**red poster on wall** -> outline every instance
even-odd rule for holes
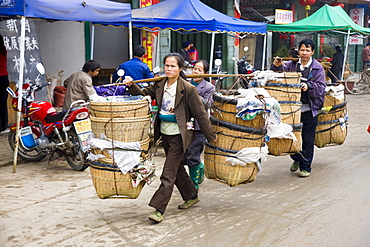
[[[144,46],[146,50],[146,54],[145,54],[143,62],[147,64],[152,71],[153,67],[153,38],[156,34],[157,33],[153,33],[143,30],[141,32],[141,40],[142,46]],[[140,5],[141,8],[153,5],[160,2],[160,0],[141,0]]]
[[[241,14],[239,6],[239,0],[235,0],[234,3],[234,17],[239,19],[241,18]],[[234,38],[234,45],[235,47],[239,47],[240,42],[240,38],[239,37],[235,37],[237,38]]]

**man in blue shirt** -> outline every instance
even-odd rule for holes
[[[132,59],[121,64],[114,73],[112,79],[114,80],[111,82],[115,82],[118,78],[117,71],[122,68],[125,72],[124,76],[128,76],[132,77],[134,81],[137,80],[145,79],[149,78],[153,78],[153,75],[150,70],[148,66],[143,62],[144,56],[146,52],[144,47],[140,45],[135,48],[133,55],[135,56]],[[149,86],[149,83],[140,83],[138,84],[140,87],[144,87]]]

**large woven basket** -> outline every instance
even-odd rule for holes
[[[297,153],[301,151],[302,143],[302,124],[297,124],[299,125],[293,125],[293,132],[296,138],[296,140],[285,138],[271,138],[269,142],[267,143],[269,152],[270,155],[281,156],[285,155],[289,155]]]
[[[301,94],[300,73],[292,72],[285,72],[283,73],[276,73],[276,74],[280,75],[274,79],[276,80],[268,81],[266,85],[264,88],[270,95],[270,96],[275,98],[279,101],[300,101]]]
[[[214,102],[213,103],[214,115],[217,119],[228,122],[234,124],[260,129],[264,127],[266,121],[263,116],[263,114],[260,114],[256,116],[253,120],[245,120],[236,117],[237,111],[236,107],[237,103],[237,100],[233,99],[231,100],[225,97],[221,97],[216,95],[213,95]]]
[[[90,102],[91,114],[95,117],[107,118],[118,117],[138,117],[147,116],[149,112],[149,105],[148,100],[144,99],[142,100],[138,100],[118,102]]]
[[[94,187],[99,198],[103,199],[108,198],[122,198],[133,199],[137,198],[140,194],[145,183],[144,180],[140,182],[136,188],[132,186],[131,177],[129,173],[123,174],[119,168],[115,168],[109,167],[112,165],[96,162],[92,162],[90,165],[90,171]]]
[[[318,122],[323,122],[335,120],[340,118],[344,118],[346,116],[347,110],[346,106],[347,102],[345,101],[337,105],[332,105],[332,107],[329,112],[325,113],[320,113],[318,116]]]
[[[281,122],[287,124],[292,125],[299,124],[301,121],[301,108],[302,104],[301,101],[281,101],[279,102],[280,106],[281,118]]]
[[[239,165],[232,165],[226,162],[226,157],[229,155],[235,155],[236,151],[229,150],[225,150],[215,147],[211,145],[207,144],[205,148],[204,158],[205,170],[205,174],[207,178],[211,179],[228,184],[231,187],[241,184],[249,183],[253,182],[256,178],[258,171],[257,164],[246,164],[245,166]]]
[[[101,118],[92,116],[90,117],[93,134],[98,137],[102,132],[109,138],[117,141],[126,142],[132,142],[139,141],[147,139],[149,135],[150,121],[150,114],[142,117],[120,118]]]
[[[347,135],[347,125],[346,121],[343,117],[341,120],[340,119],[330,120],[332,121],[319,122],[316,128],[314,144],[319,148],[336,145],[340,145],[344,143]],[[342,119],[343,122],[341,122]]]
[[[214,129],[218,134],[217,142],[214,145],[221,148],[232,150],[240,150],[247,147],[261,147],[263,143],[265,135],[263,131],[259,129],[255,129],[250,127],[242,126],[219,120],[213,117],[210,118]]]

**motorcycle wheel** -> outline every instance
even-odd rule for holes
[[[80,171],[84,171],[89,165],[84,162],[84,153],[80,147],[78,137],[74,130],[70,130],[69,132],[68,130],[68,137],[70,141],[73,145],[74,146],[70,147],[66,154],[64,152],[64,156],[67,162],[73,169],[73,170]]]
[[[47,156],[47,154],[40,152],[36,149],[27,149],[24,147],[23,146],[21,141],[19,139],[18,152],[18,156],[22,159],[24,160],[33,162],[42,160],[43,159]],[[12,131],[10,131],[8,137],[8,142],[12,150],[14,151],[15,147],[16,136],[16,132]]]

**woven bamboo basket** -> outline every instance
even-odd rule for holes
[[[231,187],[241,184],[249,183],[253,182],[256,178],[258,171],[257,164],[246,164],[245,166],[239,165],[232,165],[226,162],[226,155],[235,155],[236,151],[229,150],[226,152],[220,150],[208,144],[205,148],[204,158],[205,170],[205,174],[207,178],[211,179],[228,184]]]
[[[120,118],[102,118],[91,116],[90,117],[93,134],[98,137],[103,132],[108,138],[123,142],[132,142],[144,140],[148,138],[149,131],[150,125],[150,114],[142,117]]]
[[[339,105],[340,104],[344,102],[345,100],[346,99],[340,100],[338,99],[332,96],[331,97],[328,93],[325,95],[324,106],[324,107],[329,106]]]
[[[340,119],[332,120],[331,121],[319,122],[316,128],[314,145],[319,148],[336,145],[340,145],[344,143],[347,135],[347,124],[345,119],[343,117],[343,123],[340,122]]]
[[[275,80],[267,82],[266,86],[264,86],[265,90],[270,94],[270,96],[275,98],[279,101],[300,101],[301,93],[301,88],[300,79],[301,75],[300,73],[292,72],[286,72],[282,73],[275,73],[279,75]]]
[[[279,102],[280,106],[281,118],[282,123],[288,124],[291,125],[299,124],[301,121],[301,109],[302,103],[299,101],[283,101]]]
[[[120,117],[142,117],[148,115],[149,111],[149,104],[148,100],[144,99],[142,100],[138,100],[118,102],[90,102],[90,107],[92,116],[97,117],[105,118]]]
[[[298,124],[293,126],[293,132],[296,138],[296,140],[285,138],[271,138],[269,142],[267,143],[269,152],[270,155],[281,156],[285,155],[289,155],[297,153],[301,151],[302,143],[302,124]]]
[[[216,119],[213,117],[210,118],[214,129],[218,134],[217,142],[214,145],[221,148],[233,150],[240,150],[247,147],[261,147],[263,143],[265,135],[262,130],[258,130],[253,128],[234,124]]]
[[[217,119],[228,122],[234,124],[260,129],[264,127],[266,121],[263,116],[263,114],[260,114],[256,116],[253,120],[245,120],[236,117],[237,112],[236,108],[237,102],[238,101],[234,99],[232,100],[214,95],[213,97],[214,101],[213,103],[214,115]]]
[[[90,171],[94,187],[99,198],[103,199],[108,198],[122,198],[133,199],[137,198],[140,194],[144,185],[145,185],[145,180],[141,181],[136,188],[132,186],[131,177],[129,173],[123,174],[119,168],[113,168],[108,164],[101,163],[97,162],[92,162],[90,165]]]

